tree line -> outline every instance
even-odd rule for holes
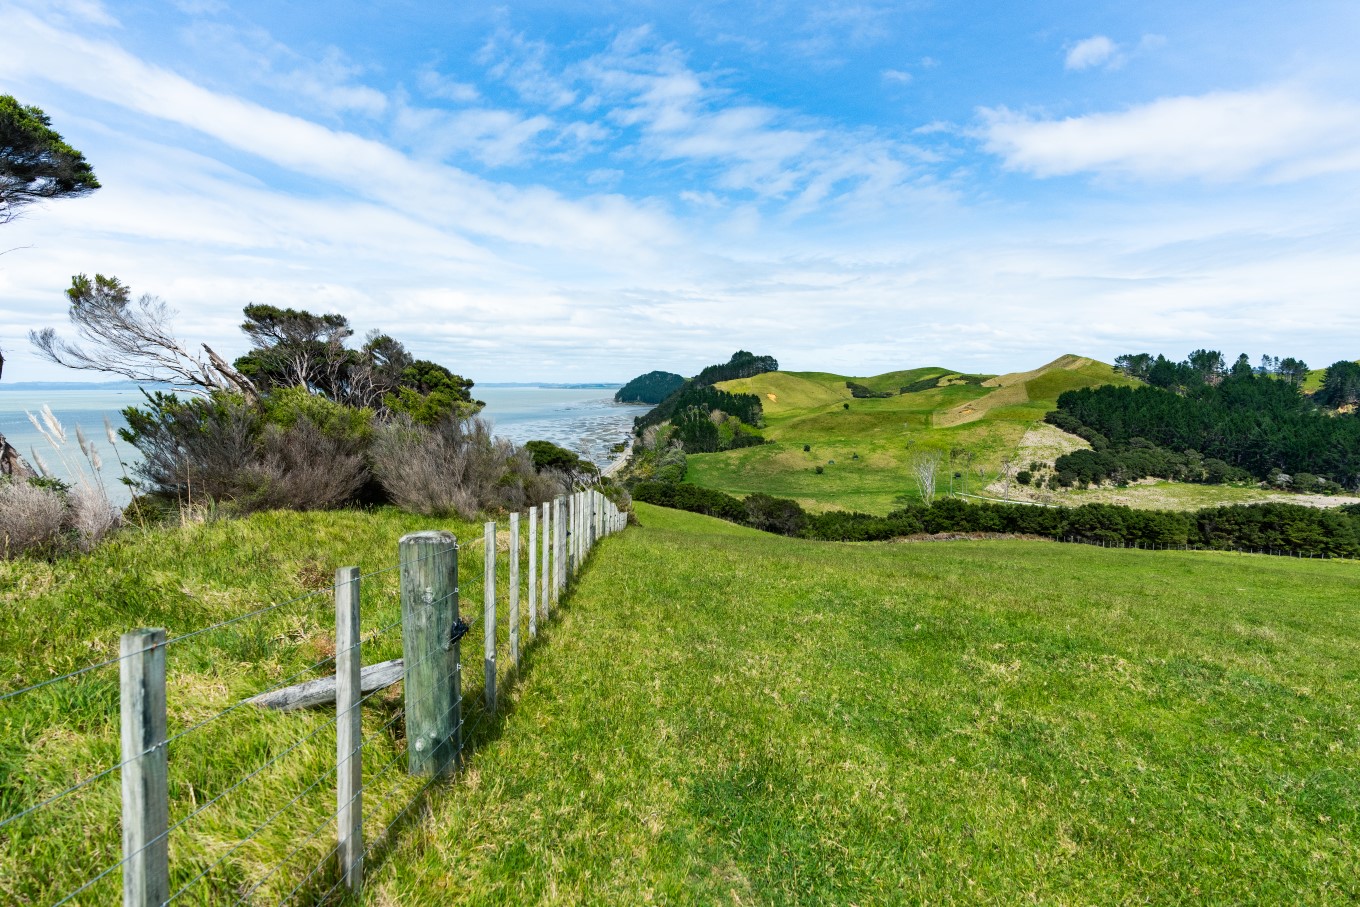
[[[1132,375],[1146,374],[1149,383],[1135,387],[1104,386],[1063,392],[1047,421],[1090,442],[1094,451],[1065,455],[1054,464],[1057,475],[1077,482],[1136,477],[1138,473],[1199,481],[1225,481],[1241,475],[1302,490],[1324,490],[1337,486],[1353,488],[1360,484],[1360,416],[1324,408],[1302,392],[1299,373],[1283,376],[1251,367],[1243,355],[1231,369],[1223,370],[1221,353],[1199,350],[1179,364],[1159,356],[1143,371],[1148,359],[1126,356],[1118,360]],[[1325,401],[1348,399],[1360,392],[1360,366],[1342,362],[1329,368],[1324,379]]]
[[[966,503],[956,498],[943,498],[928,504],[915,503],[881,516],[849,511],[807,512],[795,501],[758,493],[738,498],[716,490],[683,483],[654,481],[637,483],[632,490],[633,500],[704,514],[776,534],[825,541],[880,541],[922,534],[955,533],[1005,533],[1093,543],[1220,550],[1269,550],[1309,556],[1360,557],[1360,506],[1323,510],[1280,502],[1207,508],[1192,512],[1133,509],[1123,505],[1089,504],[1074,508],[992,503]]]

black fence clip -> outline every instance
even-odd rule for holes
[[[455,620],[450,629],[450,633],[449,646],[451,646],[463,638],[470,630],[470,625],[460,617]]]

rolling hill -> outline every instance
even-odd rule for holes
[[[765,407],[766,435],[773,443],[758,447],[689,457],[688,481],[734,494],[761,492],[798,499],[808,509],[847,508],[883,514],[912,492],[907,465],[922,450],[938,450],[947,460],[940,487],[947,488],[953,471],[965,473],[956,482],[956,490],[980,491],[994,476],[1003,457],[1014,456],[1024,438],[1037,432],[1059,453],[1079,442],[1041,423],[1064,390],[1109,383],[1133,383],[1108,365],[1085,357],[1065,355],[1037,369],[998,376],[971,375],[936,366],[862,377],[820,372],[774,372],[719,384],[726,391],[757,394]],[[883,398],[853,398],[847,382],[895,395]],[[948,453],[966,451],[973,455],[970,467],[959,452],[952,470],[947,470]]]

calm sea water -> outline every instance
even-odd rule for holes
[[[103,462],[103,479],[116,503],[125,503],[131,496],[120,480],[119,452],[130,466],[136,452],[120,440],[116,449],[108,441],[105,420],[116,430],[125,426],[120,410],[143,401],[137,390],[7,390],[0,386],[0,432],[31,461],[35,452],[55,474],[67,478],[85,462],[76,445],[77,425],[95,442]],[[520,444],[532,440],[549,440],[604,466],[611,458],[610,449],[627,438],[634,418],[650,407],[613,403],[613,388],[479,387],[474,387],[474,395],[487,403],[483,415],[492,422],[496,434]],[[68,442],[58,451],[31,425],[25,411],[38,415],[43,404],[49,405],[67,433]]]

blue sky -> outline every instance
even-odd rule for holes
[[[930,364],[993,372],[1033,367],[1067,351],[1107,359],[1131,350],[1297,355],[1318,366],[1360,354],[1360,5],[1351,2],[1269,3],[670,3],[553,2],[487,6],[426,3],[0,0],[0,91],[45,108],[57,128],[89,157],[106,188],[87,199],[50,204],[1,229],[0,329],[11,381],[75,378],[28,355],[27,330],[64,321],[62,291],[75,272],[105,272],[172,303],[182,339],[240,354],[239,309],[254,301],[345,313],[360,333],[379,327],[478,381],[624,379],[655,367],[690,373],[740,347],[778,356],[785,367],[865,374]]]

